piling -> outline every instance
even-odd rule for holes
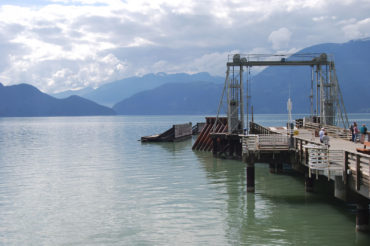
[[[314,190],[314,179],[311,177],[310,176],[307,172],[305,175],[305,191],[308,192],[313,192]]]
[[[276,173],[276,163],[274,162],[270,163],[269,164],[269,169],[270,173]]]
[[[357,204],[356,223],[356,230],[359,231],[365,232],[369,231],[369,204],[366,202],[361,202]]]
[[[276,166],[276,173],[281,174],[283,173],[283,163],[282,162],[278,162]]]
[[[246,174],[247,192],[251,192],[251,193],[255,191],[255,165],[254,160],[249,160],[246,165]]]
[[[335,197],[344,201],[347,201],[347,187],[344,182],[342,177],[340,176],[336,176],[334,182],[334,195]]]

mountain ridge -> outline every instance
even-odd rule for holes
[[[73,96],[63,99],[58,99],[51,96],[40,91],[34,86],[27,84],[22,84],[7,86],[5,86],[0,83],[0,116],[5,117],[23,117],[46,116],[81,116],[104,115],[115,115],[115,112],[111,109],[100,105],[87,99],[77,96]]]
[[[111,107],[118,102],[135,94],[144,90],[154,89],[155,88],[166,83],[180,83],[196,81],[210,82],[223,83],[224,78],[217,76],[212,76],[206,72],[197,73],[193,74],[179,73],[169,74],[161,72],[156,74],[152,73],[146,74],[140,77],[135,76],[126,78],[121,80],[114,81],[103,85],[97,89],[89,91],[85,93],[81,90],[76,91],[75,93],[83,97],[96,102],[103,105]],[[52,94],[60,98],[59,94],[65,96],[70,94],[65,94],[65,92],[56,94]]]

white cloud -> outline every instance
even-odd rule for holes
[[[206,0],[202,1],[186,0],[49,0],[49,4],[33,4],[29,1],[25,0],[23,4],[13,4],[9,0],[7,5],[0,3],[0,81],[5,84],[12,84],[22,82],[31,83],[43,90],[49,92],[92,86],[98,86],[104,83],[125,77],[153,72],[186,72],[193,73],[205,71],[219,75],[224,75],[227,55],[235,51],[251,53],[291,52],[303,47],[323,42],[342,42],[350,39],[370,36],[369,16],[370,4],[368,0],[325,1],[317,0],[246,0]]]
[[[282,48],[288,48],[292,33],[288,28],[284,27],[281,28],[272,32],[271,33],[268,38],[271,43],[272,41],[272,46],[274,50],[278,50]]]
[[[349,39],[353,39],[369,37],[370,35],[370,18],[368,18],[358,21],[352,21],[352,23],[346,24],[342,28],[345,34]]]

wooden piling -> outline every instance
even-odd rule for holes
[[[356,230],[359,231],[365,232],[369,231],[369,204],[366,202],[362,203],[358,203],[357,205],[356,222]]]
[[[348,200],[347,199],[347,187],[345,183],[344,182],[343,178],[339,176],[335,176],[334,185],[334,195],[335,197],[344,201]]]
[[[305,191],[308,192],[313,192],[314,190],[314,179],[315,178],[311,177],[310,176],[307,172],[305,175]]]
[[[281,174],[283,173],[283,163],[279,161],[276,166],[276,173]]]
[[[270,173],[276,173],[276,163],[274,162],[270,163],[269,164],[269,169]]]
[[[246,179],[247,187],[247,192],[254,192],[255,190],[255,167],[254,160],[249,160],[247,164],[246,165],[246,175],[247,181]]]

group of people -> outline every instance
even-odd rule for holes
[[[367,133],[367,128],[365,124],[361,124],[363,125],[359,129],[356,122],[354,122],[350,127],[351,132],[352,136],[351,141],[356,142],[359,140],[363,144],[365,140],[370,141],[370,136],[367,136],[368,132]],[[326,128],[321,128],[321,129],[319,132],[320,142],[325,144],[326,146],[330,147],[329,142],[329,138],[328,134],[325,129]]]
[[[364,143],[367,133],[367,128],[365,124],[361,125],[363,126],[359,129],[356,122],[354,122],[350,127],[350,132],[351,130],[352,137],[351,141],[356,142],[359,137],[361,143]],[[369,139],[368,140],[369,142]]]
[[[329,138],[328,134],[325,129],[326,128],[321,128],[320,133],[319,131],[320,142],[325,144],[326,146],[330,147],[329,142]]]

